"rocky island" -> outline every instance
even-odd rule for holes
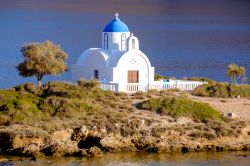
[[[0,90],[0,153],[2,154],[32,157],[35,159],[47,156],[100,156],[104,153],[109,152],[134,151],[165,152],[213,151],[221,151],[250,150],[250,118],[249,114],[250,106],[250,102],[247,98],[250,94],[249,84],[239,88],[231,87],[230,92],[228,87],[221,83],[215,83],[201,86],[197,88],[192,92],[181,91],[177,90],[138,92],[133,94],[117,93],[102,90],[97,87],[98,83],[94,81],[79,81],[77,85],[59,82],[49,82],[41,87],[28,83],[4,90]],[[237,111],[238,107],[242,109],[237,112],[228,112],[226,110],[234,107]],[[235,95],[236,91],[241,97]]]

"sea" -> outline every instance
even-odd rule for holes
[[[107,153],[100,157],[83,157],[85,158],[77,157],[62,157],[52,158],[48,157],[43,159],[34,160],[31,158],[24,157],[4,156],[0,156],[0,165],[13,166],[49,166],[249,166],[250,160],[250,156],[249,152],[199,152],[177,153],[161,153],[135,152],[126,153]]]
[[[41,42],[48,40],[60,45],[69,56],[67,61],[68,67],[68,71],[58,76],[46,76],[43,81],[44,83],[50,81],[71,81],[71,67],[77,60],[82,52],[89,48],[101,47],[101,33],[105,26],[113,19],[116,12],[120,13],[120,19],[127,24],[131,32],[139,38],[140,48],[148,57],[151,63],[155,68],[155,73],[168,76],[174,77],[179,79],[189,77],[205,77],[224,82],[229,80],[226,75],[226,69],[228,64],[235,63],[246,68],[249,84],[250,76],[250,0],[134,0],[36,0],[0,0],[0,89],[9,88],[27,82],[37,83],[35,77],[27,78],[20,77],[15,67],[23,60],[20,50],[23,45],[32,42]]]

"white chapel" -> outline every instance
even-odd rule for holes
[[[145,54],[140,50],[139,46],[139,42],[138,38],[133,35],[129,30],[128,26],[120,19],[118,14],[116,14],[114,19],[104,27],[102,34],[102,48],[90,48],[83,52],[80,56],[76,64],[73,65],[72,70],[73,81],[79,80],[80,78],[87,79],[95,79],[102,82],[116,83],[118,84],[131,83],[148,84],[154,81],[154,67],[151,66],[150,62]]]
[[[146,91],[150,89],[165,90],[163,89],[177,88],[185,90],[190,90],[202,84],[201,82],[188,82],[188,83],[178,80],[170,80],[154,81],[154,67],[152,67],[150,62],[146,55],[140,50],[138,38],[131,33],[128,27],[125,23],[121,21],[117,12],[114,19],[104,27],[102,34],[102,48],[90,48],[83,52],[78,59],[76,64],[73,64],[72,69],[72,81],[75,82],[81,79],[81,78],[86,80],[95,79],[101,83],[101,88],[105,90],[131,92],[142,91]]]

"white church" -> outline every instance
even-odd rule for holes
[[[107,24],[103,30],[102,35],[102,48],[90,48],[83,52],[78,59],[76,64],[73,64],[72,69],[72,81],[75,82],[78,80],[83,79],[87,80],[94,79],[100,82],[102,89],[107,90],[118,92],[122,91],[127,92],[146,91],[150,89],[154,89],[161,90],[173,88],[178,88],[182,90],[191,90],[204,83],[195,81],[169,80],[154,81],[154,67],[152,67],[150,62],[146,55],[140,50],[138,38],[131,33],[128,27],[125,23],[121,21],[118,14],[116,13],[114,18],[111,22]]]

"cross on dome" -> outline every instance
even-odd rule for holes
[[[115,13],[115,19],[119,19],[119,13]]]

